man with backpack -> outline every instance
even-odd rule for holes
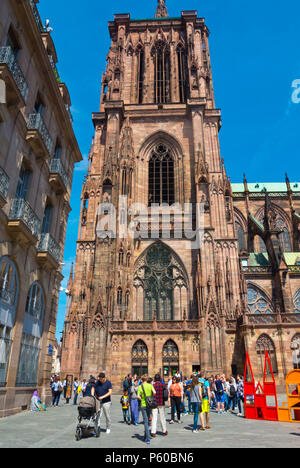
[[[199,382],[201,386],[202,390],[202,415],[205,415],[206,421],[206,429],[210,429],[212,427],[209,425],[210,419],[210,413],[211,395],[210,384],[206,377],[206,373],[202,372],[200,374]]]

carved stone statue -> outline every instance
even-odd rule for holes
[[[165,0],[158,0],[158,4],[155,17],[156,18],[168,17],[169,16],[167,10],[167,8],[165,4]]]

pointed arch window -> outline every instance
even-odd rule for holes
[[[135,375],[135,374],[141,377],[148,374],[148,349],[146,344],[142,340],[138,340],[135,344],[132,349],[131,355],[132,367],[132,374]]]
[[[136,53],[137,57],[137,67],[138,87],[137,85],[138,95],[137,102],[140,104],[144,103],[143,102],[143,98],[144,78],[144,73],[145,69],[144,60],[145,62],[144,50],[142,46],[138,46]]]
[[[248,286],[248,306],[250,314],[271,314],[273,313],[273,309],[269,299],[265,293],[261,290],[260,289],[253,286]]]
[[[154,96],[156,104],[162,104],[169,103],[171,99],[170,92],[170,52],[169,45],[164,41],[158,40],[152,50],[152,55],[154,63]]]
[[[187,98],[187,93],[186,72],[187,66],[186,57],[186,53],[184,48],[182,44],[177,45],[177,50],[178,72],[178,77],[179,93],[179,97],[180,103],[185,103]]]
[[[123,302],[123,297],[122,288],[118,288],[117,293],[117,304],[118,306],[122,306]]]
[[[174,163],[174,159],[170,151],[167,146],[163,144],[158,144],[153,150],[149,162],[149,205],[154,204],[162,205],[163,204],[171,205],[175,203],[175,186]]]
[[[123,250],[120,250],[119,253],[119,265],[122,266],[124,262],[124,254]]]
[[[245,233],[239,221],[236,221],[236,229],[238,237],[239,252],[246,250],[246,244]]]
[[[153,321],[155,313],[158,320],[163,321],[177,319],[182,319],[185,311],[189,312],[188,287],[186,275],[179,263],[174,257],[171,250],[162,243],[156,243],[148,249],[137,265],[139,266],[135,274],[134,281],[138,288],[141,286],[141,303],[144,302],[144,321]]]
[[[300,369],[300,335],[298,332],[293,338],[291,342],[292,357],[293,365],[294,369]]]
[[[296,313],[300,314],[300,288],[296,293],[294,297],[294,301],[293,299],[294,305],[294,313]]]
[[[277,363],[276,350],[275,346],[273,342],[269,336],[265,334],[262,334],[257,341],[256,346],[256,353],[258,358],[258,362],[261,375],[264,375],[265,359],[265,352],[268,351],[272,368],[274,374],[278,374],[278,368]]]

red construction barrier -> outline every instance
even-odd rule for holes
[[[263,386],[259,382],[256,384],[253,373],[249,355],[247,351],[246,359],[244,381],[245,411],[245,415],[246,419],[278,421],[278,406],[276,386],[275,380],[268,352],[266,350],[265,359],[264,377]],[[267,381],[267,369],[269,369],[271,376],[271,381]],[[268,402],[272,397],[273,399],[272,403]]]

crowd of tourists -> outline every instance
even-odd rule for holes
[[[241,376],[227,378],[223,375],[207,376],[205,372],[194,373],[188,378],[178,371],[173,375],[164,380],[159,373],[153,378],[145,375],[140,378],[136,375],[127,374],[122,383],[123,393],[120,400],[123,420],[126,425],[139,425],[141,415],[144,426],[144,441],[149,445],[152,438],[157,436],[158,421],[160,421],[163,437],[168,436],[167,423],[166,404],[171,408],[170,425],[177,423],[182,425],[182,419],[188,415],[193,416],[193,434],[211,429],[210,420],[210,412],[214,411],[221,416],[229,412],[236,413],[238,417],[243,417],[244,395],[244,384]],[[111,417],[110,413],[111,407],[112,385],[104,373],[100,373],[97,379],[91,375],[88,381],[84,379],[80,382],[78,378],[72,380],[69,376],[62,382],[57,374],[51,378],[52,406],[58,407],[62,394],[67,405],[72,399],[73,405],[77,405],[80,397],[92,396],[96,398],[97,410],[105,417],[107,434],[111,433]],[[45,409],[41,403],[36,391],[32,401],[32,411],[41,411]]]

